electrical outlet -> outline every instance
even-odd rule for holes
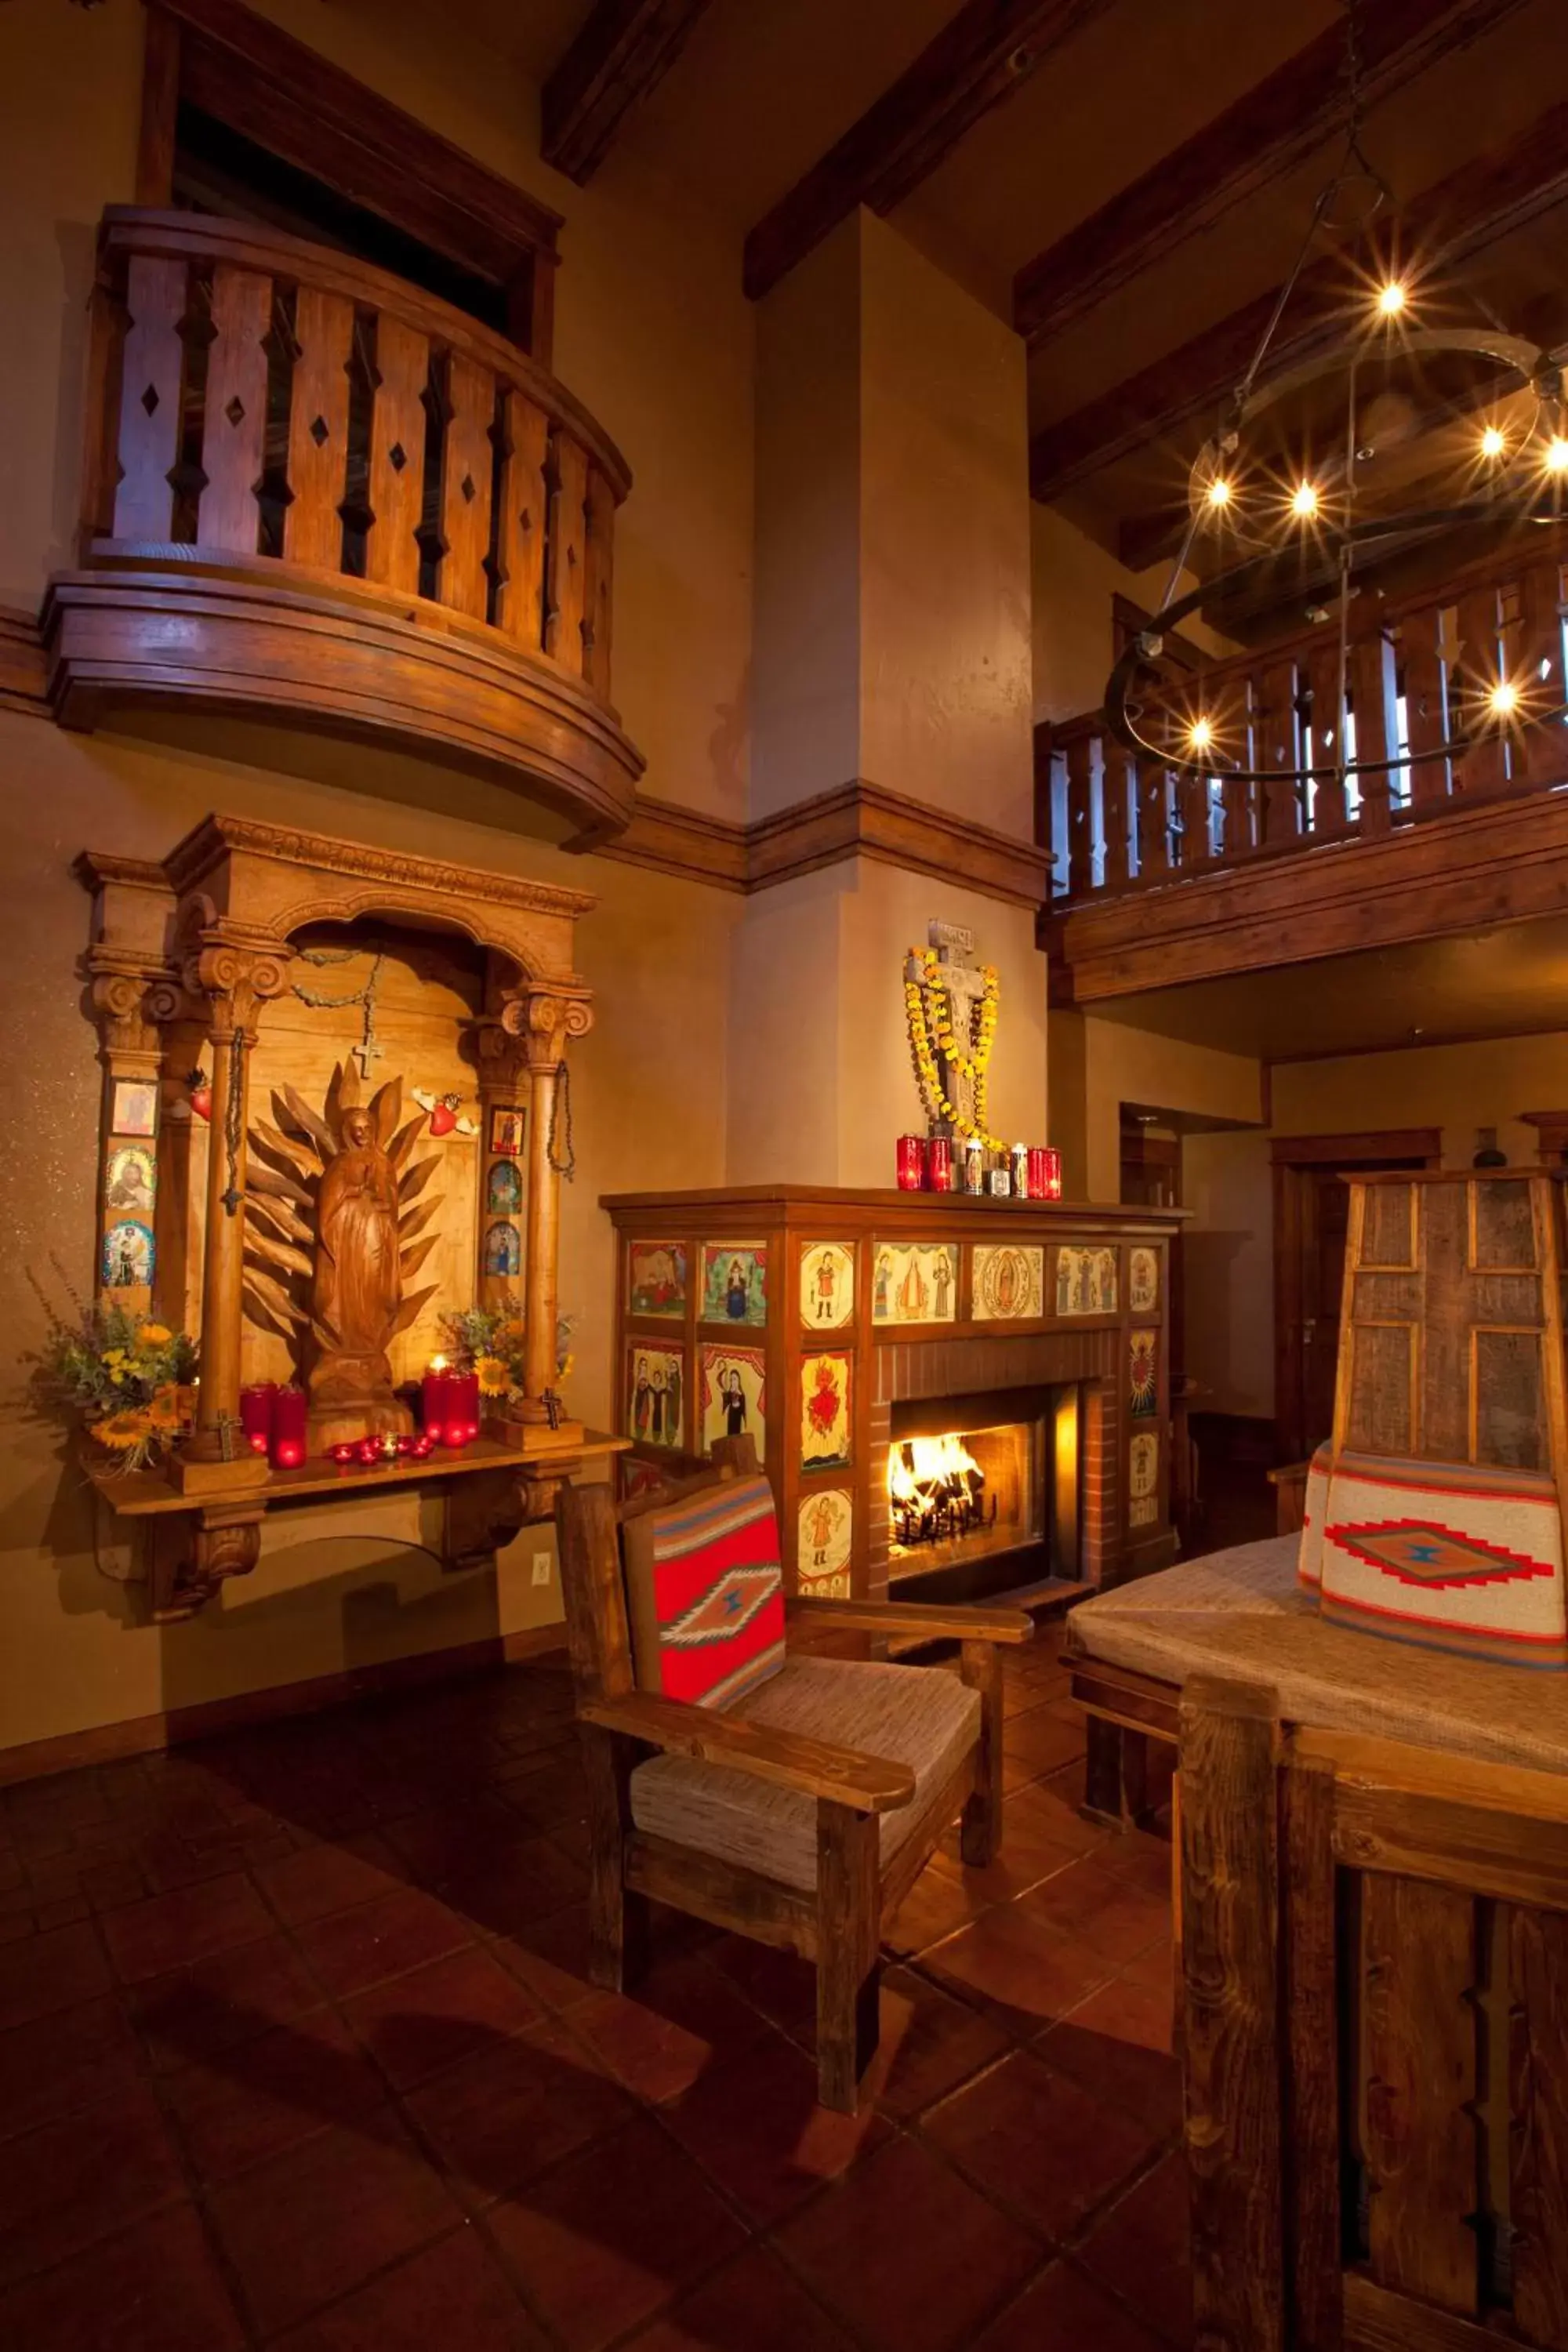
[[[532,1582],[535,1587],[547,1585],[551,1580],[552,1559],[549,1550],[540,1550],[532,1554]]]

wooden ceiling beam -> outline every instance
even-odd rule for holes
[[[744,252],[744,290],[753,299],[762,298],[861,203],[884,216],[919,185],[982,116],[1018,89],[1052,52],[1112,4],[1112,0],[969,0],[900,76],[748,234]]]
[[[580,185],[584,185],[604,157],[627,111],[652,90],[673,63],[709,0],[599,0],[542,90],[542,158]]]
[[[1068,488],[1128,456],[1152,446],[1206,412],[1211,418],[1244,373],[1280,291],[1275,287],[1035,435],[1031,443],[1031,488],[1035,499],[1049,503]],[[1452,271],[1568,198],[1568,100],[1549,107],[1517,140],[1470,160],[1379,224],[1378,243],[1420,278],[1432,280]],[[1297,364],[1329,348],[1346,328],[1352,281],[1347,255],[1336,249],[1303,270],[1272,354],[1273,365]]]
[[[1014,324],[1034,343],[1081,315],[1268,184],[1330,139],[1344,118],[1343,34],[1338,26],[1328,27],[1212,121],[1022,268],[1014,280]],[[1363,39],[1366,103],[1378,105],[1451,53],[1484,37],[1521,5],[1521,0],[1384,0],[1367,15]]]

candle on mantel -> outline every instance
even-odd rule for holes
[[[307,1450],[307,1398],[304,1391],[291,1386],[277,1389],[272,1402],[269,1457],[274,1470],[295,1468],[304,1465]]]
[[[331,1458],[340,1467],[351,1466],[357,1460],[359,1441],[344,1441],[333,1444],[330,1449]]]
[[[445,1442],[451,1446],[465,1446],[480,1434],[479,1385],[477,1370],[450,1375],[451,1402]]]
[[[240,1420],[242,1432],[251,1450],[259,1454],[268,1454],[272,1430],[274,1401],[278,1391],[278,1383],[268,1381],[246,1386],[240,1391]]]
[[[456,1377],[449,1370],[444,1354],[432,1357],[423,1379],[421,1393],[423,1430],[436,1444],[447,1442],[447,1426],[454,1412],[453,1389]]]

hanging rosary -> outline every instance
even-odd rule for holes
[[[368,977],[361,988],[339,997],[311,991],[296,982],[291,992],[310,1009],[333,1011],[356,1006],[363,1007],[362,1041],[354,1050],[367,1076],[371,1062],[381,1057],[383,1049],[375,1035],[374,1018],[375,994],[384,957],[384,951],[375,951]],[[299,950],[301,960],[319,969],[347,963],[364,950]]]
[[[229,1042],[228,1091],[225,1107],[224,1140],[226,1158],[227,1185],[221,1200],[226,1215],[232,1218],[237,1213],[244,1196],[238,1185],[239,1153],[242,1146],[245,1087],[245,1056],[247,1042],[245,1029],[237,1026]]]
[[[559,1067],[555,1088],[552,1095],[547,1141],[547,1158],[550,1167],[571,1181],[575,1176],[575,1163],[570,1092],[570,1066],[563,1059]],[[558,1124],[564,1118],[564,1158],[559,1156],[557,1145]]]

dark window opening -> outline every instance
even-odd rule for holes
[[[336,247],[424,289],[502,334],[512,331],[507,291],[296,166],[276,156],[186,100],[178,110],[173,197],[177,207],[225,217],[262,223],[314,242]]]

